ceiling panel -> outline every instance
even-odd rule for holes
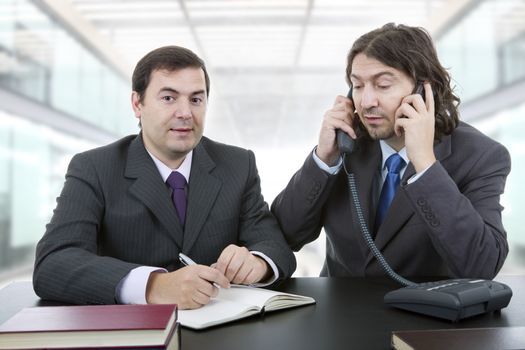
[[[147,52],[159,46],[174,44],[191,48],[205,60],[211,77],[212,95],[210,110],[214,120],[207,124],[207,132],[227,142],[234,142],[249,148],[261,148],[270,145],[276,146],[295,147],[300,144],[314,144],[323,111],[329,108],[337,94],[344,94],[347,88],[344,77],[347,52],[357,37],[388,22],[428,27],[440,17],[446,23],[457,15],[449,11],[453,0],[197,0],[70,0],[75,9],[109,40],[117,53],[132,66]],[[498,0],[493,11],[501,22],[501,40],[507,40],[518,32],[522,32],[525,21],[524,0]],[[484,2],[480,0],[458,0],[468,10]]]
[[[301,32],[301,28],[297,26],[280,25],[266,26],[258,26],[256,27],[244,25],[242,26],[231,26],[225,27],[203,26],[196,29],[197,34],[204,51],[207,60],[212,67],[241,67],[252,66],[261,67],[292,66],[298,49],[298,40]]]

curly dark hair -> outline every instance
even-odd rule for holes
[[[381,62],[386,65],[402,71],[413,78],[414,82],[421,81],[426,81],[430,82],[434,95],[435,107],[435,139],[440,140],[442,136],[450,134],[457,126],[459,122],[459,114],[458,107],[460,103],[460,98],[453,91],[450,85],[450,75],[438,60],[437,53],[430,36],[426,30],[420,27],[413,27],[390,23],[363,35],[355,41],[347,57],[346,80],[351,85],[350,78],[352,71],[352,63],[356,55],[362,53]]]

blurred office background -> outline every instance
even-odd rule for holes
[[[217,140],[252,149],[256,153],[265,198],[270,204],[315,145],[323,113],[331,106],[336,95],[346,93],[344,74],[346,53],[358,36],[387,22],[424,26],[434,38],[443,64],[450,69],[457,91],[462,99],[462,118],[505,145],[512,154],[513,166],[502,201],[505,207],[504,218],[512,251],[501,273],[525,273],[524,211],[521,198],[525,195],[525,53],[525,0],[111,0],[0,0],[0,284],[8,280],[30,278],[36,242],[43,234],[62,186],[67,165],[73,154],[139,131],[130,106],[130,75],[137,60],[153,48],[174,44],[191,48],[206,61],[212,81],[209,109],[205,134]],[[299,265],[295,276],[318,276],[323,259],[325,242],[322,236],[298,253]]]

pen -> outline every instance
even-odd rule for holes
[[[183,253],[179,253],[179,259],[183,265],[184,264],[186,266],[192,265],[196,265],[196,262],[194,261],[190,258],[184,254]]]
[[[192,265],[196,265],[196,262],[189,257],[182,253],[179,253],[179,259],[183,265],[187,266]],[[212,283],[215,287],[220,288],[222,288],[216,283]]]

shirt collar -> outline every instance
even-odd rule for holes
[[[188,153],[183,161],[180,166],[176,169],[172,169],[165,164],[156,157],[146,149],[148,153],[154,162],[164,182],[166,182],[167,178],[168,178],[172,171],[176,171],[182,174],[185,178],[188,184],[189,182],[191,169],[193,149]]]
[[[408,165],[409,161],[406,150],[406,147],[404,147],[398,152],[397,152],[383,140],[379,140],[380,145],[382,153],[382,161],[381,170],[385,170],[385,164],[387,159],[393,154],[397,153],[402,157],[405,162],[405,168],[407,164]]]

